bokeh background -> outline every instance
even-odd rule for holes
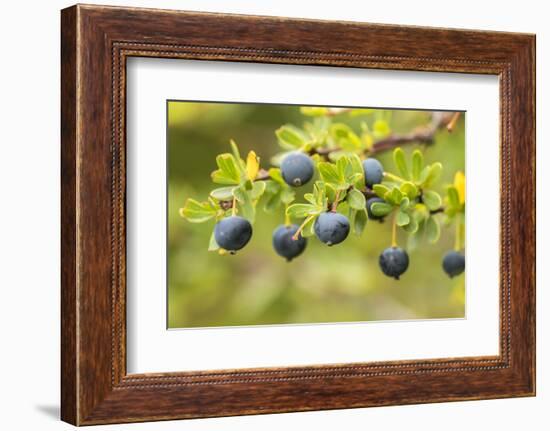
[[[168,109],[168,328],[361,321],[445,318],[465,317],[465,286],[464,275],[450,279],[441,268],[442,256],[454,245],[454,228],[442,226],[441,238],[437,244],[425,244],[410,252],[410,267],[399,281],[384,276],[378,266],[378,255],[391,243],[391,224],[369,221],[362,237],[357,237],[352,232],[344,243],[330,248],[311,237],[303,254],[289,263],[272,250],[272,231],[284,221],[283,207],[278,213],[269,214],[262,211],[260,202],[251,242],[234,256],[206,251],[215,221],[193,225],[178,215],[187,198],[205,200],[211,190],[219,186],[211,182],[210,173],[216,169],[215,156],[230,151],[229,140],[235,139],[243,155],[252,149],[260,156],[262,167],[267,168],[271,157],[280,151],[274,132],[281,125],[291,123],[301,127],[308,118],[301,114],[298,106],[259,104],[234,104],[169,101]],[[436,189],[444,196],[445,184],[451,184],[456,170],[465,171],[464,114],[453,132],[438,131],[433,145],[422,147],[426,163],[443,162],[443,173]],[[390,125],[394,132],[407,132],[430,121],[430,113],[425,111],[393,110]],[[389,172],[395,172],[390,151],[377,157]],[[343,121],[358,131],[361,118],[341,117]],[[406,246],[406,233],[399,232],[399,245]],[[418,145],[403,145],[403,149],[409,155]],[[302,193],[310,190],[310,184],[303,187]]]

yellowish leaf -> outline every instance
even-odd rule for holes
[[[454,187],[457,189],[460,203],[463,204],[465,203],[465,176],[463,172],[459,171],[457,171],[455,175],[454,182]]]
[[[248,154],[246,164],[246,174],[248,179],[252,181],[255,179],[258,173],[260,168],[259,159],[254,151],[250,151]]]

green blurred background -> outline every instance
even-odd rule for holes
[[[334,322],[465,317],[464,274],[451,280],[442,270],[441,261],[445,252],[453,248],[455,230],[443,226],[440,241],[434,245],[426,243],[409,253],[410,263],[408,271],[397,281],[382,274],[378,266],[378,255],[391,243],[391,224],[369,221],[361,238],[352,234],[339,246],[329,247],[310,237],[305,253],[289,263],[272,250],[272,232],[284,219],[283,209],[278,213],[266,214],[259,205],[253,236],[249,244],[234,256],[222,256],[207,249],[214,222],[191,224],[179,216],[178,211],[189,197],[203,201],[214,187],[209,174],[216,169],[215,156],[230,151],[229,140],[234,139],[244,155],[253,150],[260,156],[262,167],[267,168],[271,157],[280,151],[273,131],[287,122],[301,127],[308,118],[302,115],[298,106],[259,104],[235,104],[169,101],[168,109],[168,328]],[[434,145],[424,148],[425,163],[440,161],[444,167],[438,190],[444,196],[444,185],[452,183],[455,171],[465,169],[464,115],[452,133],[438,131]],[[430,121],[430,112],[393,110],[390,125],[393,132],[407,132]],[[395,172],[390,151],[377,157],[389,172]],[[343,117],[339,119],[359,131],[359,123],[366,118]],[[399,232],[399,245],[406,245],[406,233]],[[403,145],[405,152],[409,155],[417,145]],[[304,193],[311,190],[311,183],[302,188]]]

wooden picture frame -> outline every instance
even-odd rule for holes
[[[62,52],[62,149],[62,320],[61,417],[66,422],[81,425],[361,407],[526,396],[535,395],[535,35],[370,24],[79,5],[62,10],[61,44]],[[401,70],[454,72],[498,75],[500,79],[501,182],[500,249],[500,355],[494,356],[299,367],[146,374],[126,374],[125,185],[125,64],[133,56],[330,66]]]

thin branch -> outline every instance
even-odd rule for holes
[[[441,112],[437,111],[432,114],[432,121],[428,126],[424,126],[417,128],[411,132],[406,134],[393,134],[387,137],[380,139],[373,143],[372,147],[364,152],[371,155],[393,149],[401,145],[415,143],[432,144],[437,130],[445,129],[452,131],[460,113],[458,112]],[[338,147],[333,148],[315,149],[310,149],[310,155],[317,154],[327,157],[330,153],[342,150]]]
[[[407,134],[394,134],[376,141],[371,148],[365,151],[366,154],[371,155],[390,150],[404,144],[420,143],[429,144],[433,143],[434,137],[437,131],[442,129],[446,129],[451,133],[460,115],[460,112],[444,112],[436,111],[432,113],[432,120],[429,125],[420,127]],[[310,149],[309,155],[318,154],[326,158],[330,153],[342,150],[338,147],[332,148]],[[264,169],[260,169],[254,181],[265,181],[271,179],[268,171]],[[370,189],[364,192],[366,198],[376,196]],[[346,107],[336,113],[346,112]],[[330,111],[332,116],[337,114]]]
[[[314,216],[311,215],[306,218],[295,233],[291,238],[296,241],[298,239],[306,225],[316,216]]]
[[[339,188],[336,192],[335,198],[331,205],[330,206],[330,211],[335,213],[339,202],[340,196],[340,190]]]
[[[460,112],[455,112],[452,117],[451,119],[446,126],[449,133],[451,133],[453,130],[460,116]]]

